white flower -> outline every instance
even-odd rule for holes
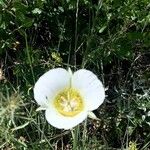
[[[62,68],[55,68],[57,69],[52,69],[50,70],[39,78],[39,79],[36,83],[34,89],[34,97],[37,102],[40,106],[39,110],[44,109],[46,110],[45,115],[48,122],[53,126],[60,129],[70,129],[75,126],[77,125],[87,118],[89,112],[96,109],[103,103],[105,96],[104,88],[101,82],[97,77],[97,76],[90,71],[83,69],[81,69],[73,73],[72,73],[70,69],[68,71]]]

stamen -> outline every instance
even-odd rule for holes
[[[69,117],[74,116],[81,112],[84,107],[83,100],[79,92],[74,89],[68,88],[70,89],[66,89],[59,93],[54,100],[54,105],[57,111],[62,114],[62,115],[67,116]]]

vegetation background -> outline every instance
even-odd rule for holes
[[[150,5],[149,0],[53,0],[0,0],[0,149],[5,150],[39,150],[60,149],[64,150],[75,149],[87,150],[91,149],[96,150],[118,150],[122,149],[137,150],[150,150],[150,56]],[[58,67],[70,68],[73,70],[84,68],[91,70],[101,79],[106,89],[106,98],[103,104],[95,113],[101,119],[98,121],[88,119],[74,130],[74,135],[72,136],[70,131],[58,130],[49,125],[46,121],[44,116],[44,112],[36,112],[37,105],[33,97],[33,90],[34,84],[41,75],[50,69]]]

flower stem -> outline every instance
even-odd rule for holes
[[[79,141],[79,136],[80,130],[79,126],[76,126],[75,128],[71,130],[72,137],[73,141],[73,150],[77,150],[78,149]]]

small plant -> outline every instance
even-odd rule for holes
[[[27,0],[1,0],[0,3],[0,149],[33,149],[37,150],[44,149],[62,149],[66,150],[71,149],[109,149],[133,149],[148,150],[150,147],[150,92],[149,88],[150,56],[149,50],[150,46],[150,40],[149,27],[150,19],[149,10],[150,6],[148,0],[137,0],[133,1],[129,0],[123,1],[109,0],[105,1],[97,0],[52,0],[35,0],[31,1]],[[44,73],[55,68],[71,68],[76,75],[76,70],[89,70],[95,74],[95,80],[100,79],[105,87],[105,99],[103,103],[104,96],[97,96],[102,98],[96,106],[90,109],[94,112],[89,116],[96,119],[91,119],[84,117],[79,121],[74,124],[69,123],[65,126],[57,124],[61,130],[55,128],[47,123],[49,116],[45,118],[44,114],[36,110],[37,106],[36,101],[41,105],[42,101],[42,93],[44,96],[44,84],[40,90],[40,99],[37,98],[34,85],[37,84]],[[62,89],[55,101],[54,106],[58,108],[58,112],[64,115],[76,104],[73,100],[69,106],[66,103],[68,89]],[[78,101],[82,101],[82,97],[77,90],[68,90],[73,96],[80,97]],[[99,89],[95,89],[88,93],[93,102],[94,97],[92,93],[96,94]],[[88,83],[89,80],[79,79],[79,85],[84,81]],[[96,84],[94,80],[89,89],[94,88]],[[69,128],[77,126],[71,130],[64,130],[66,126]],[[78,104],[82,108],[78,110],[83,111],[82,104]],[[58,74],[60,76],[61,82],[65,79]],[[69,113],[74,116],[77,112]],[[61,97],[62,102],[57,101]],[[65,105],[65,110],[61,108]],[[86,76],[86,71],[83,75]],[[92,103],[91,106],[96,103]]]

